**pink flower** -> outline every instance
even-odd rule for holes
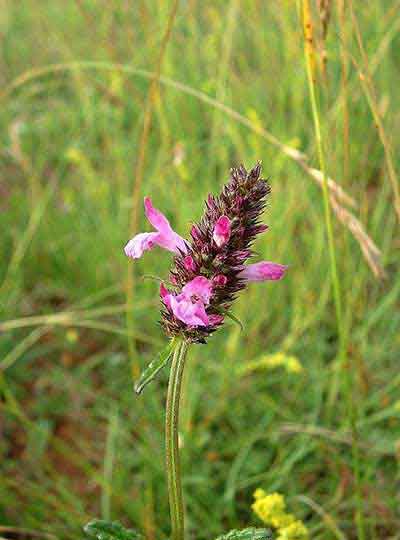
[[[160,295],[166,307],[173,313],[175,317],[189,326],[208,326],[212,324],[219,324],[221,321],[219,317],[212,315],[208,316],[206,312],[206,308],[209,304],[212,290],[212,282],[203,276],[197,276],[183,287],[181,293],[177,295],[171,294],[162,283],[160,287]]]
[[[283,276],[288,266],[280,264],[266,261],[261,261],[261,262],[250,264],[244,267],[244,270],[239,273],[239,277],[249,282],[253,281],[280,280]]]
[[[231,223],[229,219],[226,215],[222,215],[215,224],[213,232],[213,239],[217,246],[221,247],[227,243],[230,237],[231,233]]]
[[[226,276],[222,274],[217,274],[213,279],[213,284],[218,287],[222,287],[226,285],[227,281],[228,281]]]
[[[150,197],[144,199],[145,212],[149,221],[158,232],[140,233],[133,237],[127,244],[124,249],[126,255],[132,258],[140,258],[144,251],[152,249],[156,245],[173,252],[179,253],[179,250],[185,253],[187,250],[187,245],[184,239],[175,232],[171,227],[168,220],[160,211],[153,207]]]
[[[186,270],[194,272],[196,269],[196,265],[193,259],[190,255],[189,255],[184,258],[183,263]]]
[[[197,276],[192,280],[185,285],[182,289],[182,293],[190,297],[194,297],[200,299],[203,303],[207,305],[209,304],[212,290],[212,282],[204,276]]]

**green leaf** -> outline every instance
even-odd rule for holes
[[[242,332],[244,329],[242,322],[234,315],[230,312],[225,312],[224,315],[225,315],[237,324],[238,324]]]
[[[150,383],[165,366],[168,362],[175,348],[176,344],[176,339],[172,339],[169,343],[166,348],[157,355],[156,359],[151,362],[143,372],[138,380],[135,384],[134,388],[136,393],[139,394],[142,392],[146,385]]]
[[[245,529],[237,530],[232,530],[225,534],[218,537],[216,540],[273,540],[274,537],[272,532],[270,529],[249,527]]]
[[[84,531],[87,537],[91,540],[143,540],[144,536],[132,529],[125,529],[120,523],[116,521],[113,522],[104,520],[93,520],[84,527]]]

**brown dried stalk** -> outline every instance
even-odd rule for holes
[[[331,194],[330,199],[332,208],[336,216],[341,223],[347,227],[359,244],[363,254],[375,277],[380,278],[385,278],[386,274],[380,262],[381,252],[372,239],[368,236],[359,220],[349,211],[338,203],[335,197]]]

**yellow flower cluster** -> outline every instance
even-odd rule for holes
[[[308,540],[309,538],[308,531],[304,524],[299,520],[295,520],[292,524],[279,530],[279,535],[276,540]]]
[[[257,489],[254,494],[255,501],[252,506],[253,510],[264,523],[277,529],[278,535],[277,540],[309,540],[308,530],[300,520],[296,520],[294,515],[286,512],[286,504],[284,498],[281,494],[277,493],[267,494],[263,489]]]

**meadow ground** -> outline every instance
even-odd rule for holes
[[[110,517],[145,531],[149,540],[168,537],[169,521],[163,457],[163,431],[166,372],[139,397],[133,394],[132,376],[151,361],[166,341],[159,326],[158,283],[140,278],[144,274],[167,275],[171,256],[155,250],[135,264],[121,250],[133,231],[149,229],[142,212],[142,195],[150,195],[182,235],[200,215],[207,192],[218,192],[231,166],[261,160],[273,189],[265,219],[271,229],[256,245],[260,257],[291,265],[283,282],[253,285],[236,303],[234,311],[245,329],[229,323],[204,346],[192,347],[186,376],[181,427],[184,490],[186,495],[188,537],[209,540],[229,529],[258,523],[250,508],[255,488],[283,492],[292,511],[307,524],[312,539],[399,539],[400,379],[398,365],[400,314],[396,309],[400,288],[397,270],[399,241],[396,211],[398,157],[400,16],[398,0],[361,2],[334,0],[313,5],[315,78],[326,170],[355,203],[331,191],[332,227],[342,314],[337,317],[323,193],[315,177],[320,166],[305,58],[300,2],[242,0],[177,2],[175,18],[173,2],[84,0],[2,0],[0,12],[1,143],[0,216],[1,237],[0,408],[0,525],[51,532],[59,538],[80,539],[82,525],[92,517]],[[360,232],[360,223],[381,253]],[[160,87],[149,82],[160,72]]]

